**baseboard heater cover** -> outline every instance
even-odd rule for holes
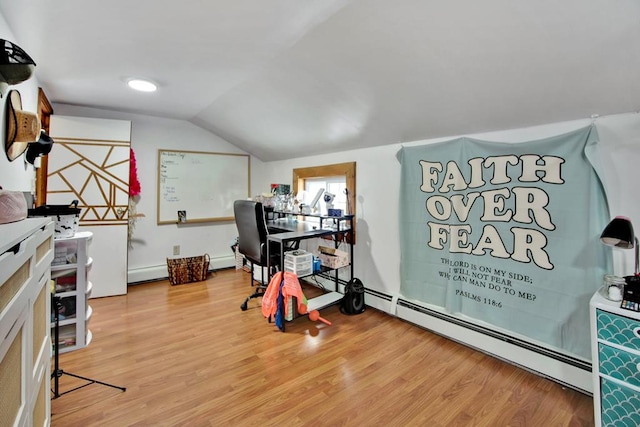
[[[365,293],[386,301],[392,301],[392,296],[375,290],[371,289],[365,287]],[[316,275],[331,282],[335,282],[335,278],[329,274],[325,273],[320,273]],[[349,281],[339,278],[338,282],[343,288]],[[366,304],[366,297],[365,302]]]
[[[393,297],[387,294],[383,293],[382,293],[372,289],[365,288],[365,294],[368,294],[381,299],[388,301],[392,301]],[[366,303],[366,298],[365,301]]]

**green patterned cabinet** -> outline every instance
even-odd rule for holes
[[[640,426],[640,313],[620,308],[620,303],[609,301],[598,292],[592,297],[590,306],[594,392],[594,409],[596,426]]]

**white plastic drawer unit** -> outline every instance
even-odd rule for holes
[[[292,272],[301,277],[306,275],[310,275],[313,271],[313,255],[308,252],[300,250],[285,252],[284,267],[285,271]]]

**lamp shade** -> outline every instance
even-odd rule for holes
[[[627,249],[633,249],[635,242],[635,237],[632,224],[629,218],[622,216],[616,216],[606,227],[600,236],[600,240],[607,245]]]

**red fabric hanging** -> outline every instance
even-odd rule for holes
[[[129,196],[131,197],[139,195],[141,192],[141,188],[140,183],[138,179],[136,161],[135,155],[133,149],[130,148],[130,166],[129,189]]]

